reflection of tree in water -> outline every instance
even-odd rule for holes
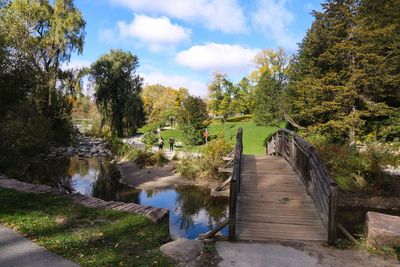
[[[70,161],[68,171],[68,175],[71,177],[76,174],[79,174],[81,177],[86,176],[89,174],[90,165],[94,164],[99,165],[98,160],[96,159],[80,159],[76,157],[72,157],[68,160]],[[97,165],[96,167],[95,165],[95,169],[98,169]]]
[[[74,186],[70,176],[68,174],[69,162],[69,158],[62,158],[58,159],[47,160],[40,162],[32,163],[30,167],[27,172],[27,176],[30,176],[30,181],[48,185],[59,189],[65,192],[72,193]]]
[[[178,193],[177,202],[179,206],[179,212],[180,212],[178,220],[180,224],[180,229],[183,229],[187,231],[190,227],[194,228],[195,217],[199,214],[202,209],[203,209],[208,213],[209,217],[209,228],[213,228],[214,223],[218,223],[224,218],[225,218],[228,202],[227,198],[218,198],[210,196],[210,193],[208,189],[206,189],[194,186],[183,186],[176,189],[177,193]]]
[[[99,167],[97,177],[93,185],[93,196],[109,201],[110,200],[117,200],[118,197],[116,196],[118,192],[122,187],[122,184],[119,183],[119,179],[121,178],[119,171],[115,163],[111,163],[103,159]]]
[[[47,171],[48,175],[52,181],[53,187],[59,188],[61,190],[68,193],[72,193],[74,188],[74,185],[70,175],[68,175],[68,170],[70,161],[69,157],[61,160],[55,160],[52,164],[48,164],[47,167]]]

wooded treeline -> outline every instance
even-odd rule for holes
[[[142,78],[137,75],[138,58],[129,52],[118,50],[112,50],[107,54],[102,56],[88,68],[70,69],[66,66],[73,54],[79,54],[83,52],[85,32],[85,22],[81,13],[75,6],[73,0],[39,1],[14,0],[14,1],[0,1],[0,160],[0,172],[17,167],[21,162],[41,153],[46,153],[50,146],[69,145],[74,130],[71,120],[72,110],[89,110],[91,100],[82,95],[83,81],[84,77],[89,77],[94,93],[94,99],[101,116],[101,126],[109,129],[109,134],[121,136],[135,132],[144,122],[143,102],[141,96]]]
[[[71,131],[70,114],[74,99],[81,86],[79,74],[71,70],[62,70],[61,65],[69,60],[73,53],[81,53],[83,49],[85,23],[79,10],[74,6],[73,1],[56,1],[52,4],[48,1],[2,1],[0,8],[0,137],[0,168],[6,166],[16,158],[22,155],[32,155],[45,151],[51,142],[68,143]]]
[[[328,0],[322,6],[322,11],[313,11],[315,19],[301,43],[296,54],[290,57],[283,49],[274,50],[266,49],[260,52],[254,60],[257,69],[235,86],[223,74],[216,74],[213,82],[209,87],[209,108],[212,113],[225,117],[239,113],[253,113],[256,124],[263,125],[275,125],[284,120],[284,113],[289,114],[297,124],[305,127],[304,135],[323,135],[329,142],[382,141],[392,141],[400,138],[400,0],[375,1],[371,0]]]

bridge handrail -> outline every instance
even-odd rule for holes
[[[338,189],[337,185],[330,176],[327,168],[320,157],[315,147],[296,134],[295,132],[285,129],[280,129],[268,139],[267,150],[268,155],[276,154],[285,158],[296,172],[298,173],[306,187],[309,194],[314,202],[323,224],[328,232],[328,243],[335,243],[337,236],[337,195]]]
[[[234,241],[236,238],[236,227],[237,205],[237,197],[240,190],[241,176],[241,167],[243,148],[242,136],[243,132],[242,128],[239,128],[237,133],[236,144],[234,155],[233,167],[232,178],[230,184],[230,197],[229,202],[230,200],[229,209],[229,240]]]

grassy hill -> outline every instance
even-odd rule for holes
[[[265,149],[263,145],[265,138],[270,134],[280,128],[272,126],[265,127],[263,126],[256,126],[254,122],[250,119],[240,121],[234,121],[239,119],[235,118],[233,120],[223,123],[218,121],[214,121],[209,125],[208,129],[210,138],[215,138],[221,131],[225,137],[230,139],[234,142],[236,142],[236,136],[238,128],[241,127],[243,128],[243,137],[244,153],[247,154],[262,155],[265,153]],[[178,129],[168,129],[162,131],[161,134],[167,144],[169,138],[172,136],[177,141],[182,141],[182,132]],[[183,149],[195,152],[200,152],[203,146],[196,146],[194,147],[186,147]]]

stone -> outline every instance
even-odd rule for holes
[[[187,262],[193,260],[199,256],[202,251],[203,247],[203,243],[199,240],[178,239],[178,240],[173,241],[163,245],[160,248],[161,252],[174,260],[181,262]]]
[[[395,216],[389,215],[376,212],[368,212],[366,216],[366,221],[368,229],[368,233],[367,242],[372,245],[379,247],[385,245],[394,245],[400,242],[400,216]]]

